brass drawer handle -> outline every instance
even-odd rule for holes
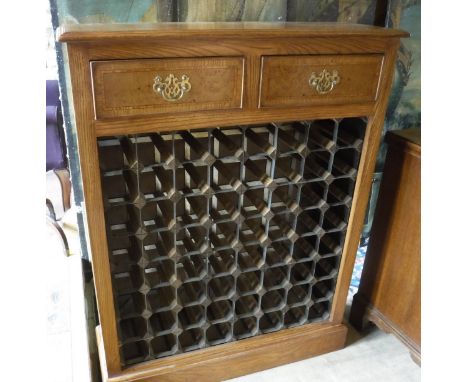
[[[309,85],[314,88],[320,94],[325,94],[331,92],[334,88],[340,81],[340,78],[337,70],[333,70],[331,73],[325,69],[317,75],[314,71],[311,75],[309,81]]]
[[[189,81],[189,77],[185,74],[181,76],[181,81],[175,75],[171,73],[162,82],[162,78],[158,75],[154,78],[153,91],[161,95],[166,101],[176,101],[181,99],[185,94],[191,90],[191,85]]]

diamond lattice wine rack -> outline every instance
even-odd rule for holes
[[[366,124],[363,118],[346,118],[339,120],[322,120],[144,134],[100,138],[98,143],[110,262],[122,357],[126,365],[246,338],[328,318],[335,287]]]
[[[111,382],[135,381],[152,382],[220,381],[340,349],[345,345],[347,327],[343,323],[346,298],[366,207],[400,38],[407,35],[401,31],[367,26],[293,23],[269,24],[177,24],[65,26],[59,32],[59,40],[67,43],[89,242],[100,323],[96,330],[103,380]]]

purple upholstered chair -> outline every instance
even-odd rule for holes
[[[63,121],[62,117],[58,81],[56,80],[47,80],[46,83],[46,171],[57,169],[62,169],[67,167],[66,148],[63,126]]]
[[[46,83],[46,202],[47,222],[56,229],[62,238],[65,252],[69,253],[68,243],[64,231],[57,221],[61,219],[70,207],[71,188],[70,177],[67,167],[66,145],[63,126],[63,121],[61,111],[60,96],[58,84],[58,80],[47,80]]]

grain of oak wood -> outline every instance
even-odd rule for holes
[[[243,57],[228,57],[224,58],[196,58],[144,60],[92,61],[92,65],[95,102],[96,118],[121,117],[136,115],[177,113],[195,110],[238,109],[242,107],[242,98],[244,63]],[[178,82],[187,75],[191,90],[183,94],[177,102],[168,102],[154,90],[155,77],[159,76],[161,81],[165,81],[171,73]]]
[[[303,56],[299,59],[295,56],[268,56],[262,58],[262,78],[260,99],[259,103],[260,107],[281,107],[290,106],[362,103],[375,101],[380,77],[383,55],[314,55],[312,56]],[[312,76],[319,77],[324,69],[328,75],[336,74],[337,82],[327,93],[319,93],[315,87],[310,84]]]
[[[186,24],[175,23],[150,25],[63,26],[58,35],[59,41],[68,43],[68,51],[83,179],[89,236],[91,246],[95,284],[101,327],[99,331],[101,337],[100,350],[103,375],[113,381],[134,380],[141,377],[149,381],[181,381],[195,375],[212,380],[225,379],[341,348],[346,336],[346,328],[342,323],[345,301],[364,215],[392,78],[399,38],[407,36],[406,32],[366,26],[292,23],[275,24],[242,23]],[[127,368],[121,366],[106,237],[102,197],[96,140],[98,136],[202,127],[211,127],[262,122],[320,118],[341,118],[346,116],[367,116],[368,122],[345,243],[330,317],[328,321],[262,335],[254,338],[153,361]],[[224,111],[170,111],[142,116],[117,116],[95,119],[93,100],[95,95],[91,81],[90,62],[104,60],[124,60],[230,56],[243,57],[245,64],[243,87],[243,109]],[[297,107],[289,105],[259,109],[262,57],[295,55],[297,59],[310,54],[319,55],[360,55],[367,54],[384,56],[376,96],[366,101],[321,105],[305,103]],[[206,374],[206,367],[214,369],[212,376]],[[375,71],[369,75],[375,81]],[[366,76],[359,72],[360,79]]]
[[[312,325],[316,328],[311,332],[307,325],[270,334],[205,349],[194,352],[197,354],[184,354],[157,361],[153,361],[130,367],[126,371],[124,375],[109,376],[108,382],[138,381],[151,382],[180,382],[196,380],[214,382],[247,374],[325,353],[342,348],[346,339],[347,327],[343,325]],[[105,359],[103,352],[101,329],[98,325],[96,332],[101,359]]]
[[[369,320],[384,330],[394,333],[410,350],[415,360],[419,363],[421,356],[421,341],[420,260],[421,255],[420,240],[420,220],[421,216],[420,205],[420,158],[421,154],[420,141],[420,128],[388,132],[386,139],[389,145],[374,221],[358,293],[354,297],[349,321],[360,330]]]
[[[342,261],[336,287],[337,293],[334,300],[332,310],[332,316],[335,322],[341,321],[343,317],[348,288],[351,279],[354,262],[360,239],[360,235],[369,196],[376,159],[380,142],[380,136],[385,117],[385,113],[391,88],[391,84],[393,76],[393,70],[396,59],[398,44],[394,44],[390,45],[384,60],[380,90],[374,111],[369,117],[366,134],[364,141],[354,194],[349,220],[348,231],[345,240]]]
[[[187,23],[170,22],[166,23],[114,24],[69,24],[61,26],[58,32],[58,40],[62,42],[76,42],[114,40],[120,42],[127,39],[142,39],[155,37],[168,38],[176,36],[194,38],[218,36],[218,38],[235,37],[251,38],[300,37],[313,35],[331,37],[355,36],[366,37],[407,37],[408,33],[402,30],[382,28],[369,25],[338,23],[270,22],[213,22]]]

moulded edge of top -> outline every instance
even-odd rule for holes
[[[75,42],[114,41],[148,38],[193,37],[198,38],[216,36],[216,37],[231,38],[239,37],[243,38],[280,37],[351,37],[356,36],[390,38],[401,38],[410,36],[407,31],[360,24],[299,22],[192,22],[186,23],[170,22],[162,23],[112,24],[64,24],[57,29],[57,41],[71,43]]]

